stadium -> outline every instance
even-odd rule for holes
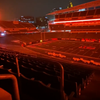
[[[48,22],[49,26],[50,32],[39,32],[33,24],[28,23],[24,23],[16,21],[0,21],[0,95],[0,100],[57,100],[100,100],[100,95],[99,97],[100,89],[100,0],[94,1],[78,5],[73,7],[52,12],[46,15],[54,15],[56,19]]]

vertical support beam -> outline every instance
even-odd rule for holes
[[[18,78],[20,78],[20,73],[18,60],[18,54],[16,54],[16,59],[17,71]]]
[[[21,86],[20,75],[20,71],[18,59],[18,54],[16,54],[16,61],[17,71],[18,83],[19,88],[20,98],[21,98],[22,91]]]
[[[44,32],[44,41],[45,39],[45,33],[47,32]]]
[[[40,33],[41,35],[41,41],[42,39],[42,32]]]
[[[64,100],[64,69],[62,65],[62,64],[59,63],[61,69],[60,74],[61,78],[60,83],[60,88],[61,96],[61,100]]]

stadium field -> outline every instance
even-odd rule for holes
[[[99,65],[98,64],[100,61],[100,43],[93,42],[89,42],[73,41],[64,40],[60,40],[56,41],[53,41],[47,42],[36,44],[30,45],[26,47],[34,51],[39,52],[43,54],[46,54],[52,56],[59,57],[63,59],[71,60],[75,60],[77,58],[79,61],[88,63],[91,64],[89,63],[94,63],[94,61],[96,62],[95,65]]]

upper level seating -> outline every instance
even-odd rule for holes
[[[0,21],[0,25],[3,29],[9,33],[13,33],[14,35],[14,31],[16,35],[16,33],[20,33],[20,30],[28,30],[24,32],[24,33],[28,31],[29,33],[29,31],[34,32],[34,31],[36,28],[33,24],[29,23],[24,23],[11,21]]]
[[[90,10],[88,11],[87,12],[87,16],[92,15],[96,14],[95,13],[95,10]]]
[[[64,25],[52,25],[50,26],[51,30],[64,30]]]
[[[72,13],[67,13],[66,17],[68,17],[66,18],[72,17]]]
[[[77,12],[73,13],[72,17],[78,17],[80,13],[81,12]]]
[[[85,37],[86,33],[81,33],[83,34],[79,33],[77,34],[77,38],[81,39]]]
[[[33,24],[25,23],[21,23],[23,26],[29,28],[34,27],[34,25]]]
[[[12,21],[0,21],[0,25],[1,24],[7,28],[15,28],[15,26]]]
[[[100,9],[96,9],[96,11],[95,15],[100,15]]]
[[[59,18],[66,18],[78,19],[78,17],[92,18],[94,17],[92,16],[99,15],[100,15],[100,7],[99,9],[87,10],[88,11],[75,12],[71,13],[73,12],[66,13],[55,15],[55,19],[59,19],[60,20]],[[66,19],[62,19],[64,20]]]
[[[76,33],[70,33],[69,39],[70,38],[76,38],[78,34]]]
[[[62,14],[58,16],[60,17],[58,18],[65,18],[66,14]]]
[[[58,17],[59,19],[59,15],[55,15],[56,20]]]
[[[100,25],[90,25],[92,24],[84,25],[79,25],[81,26],[77,25],[72,25],[64,26],[63,24],[60,24],[56,25],[50,25],[50,29],[53,30],[70,30],[74,31],[72,30],[81,31],[87,32],[90,31],[92,32],[93,31],[97,32],[100,31]]]
[[[24,55],[19,53],[19,65],[21,76],[20,78],[21,82],[22,92],[27,94],[38,99],[49,100],[53,99],[60,100],[60,90],[59,92],[60,86],[60,66],[56,63],[46,59],[36,58],[30,56]],[[84,89],[84,88],[88,82],[88,78],[91,76],[93,71],[89,68],[82,67],[77,65],[73,65],[64,63],[61,64],[64,66],[65,72],[65,88],[64,86],[65,93],[69,96],[73,91],[75,96],[80,95],[81,91],[79,90]],[[17,53],[12,52],[11,54],[9,51],[5,51],[5,52],[1,50],[3,52],[0,52],[0,63],[5,66],[1,67],[0,66],[0,71],[2,71],[4,73],[10,73],[15,75],[16,77],[17,75],[15,59],[15,55],[13,55]],[[3,83],[2,85],[0,84],[3,88]]]
[[[88,11],[83,11],[80,13],[80,17],[85,16],[86,16],[87,12]]]
[[[14,23],[15,27],[20,28],[24,28],[24,27],[20,22],[19,24],[15,24]]]

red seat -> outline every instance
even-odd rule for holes
[[[12,100],[12,98],[11,94],[4,90],[5,89],[0,88],[0,100]]]

